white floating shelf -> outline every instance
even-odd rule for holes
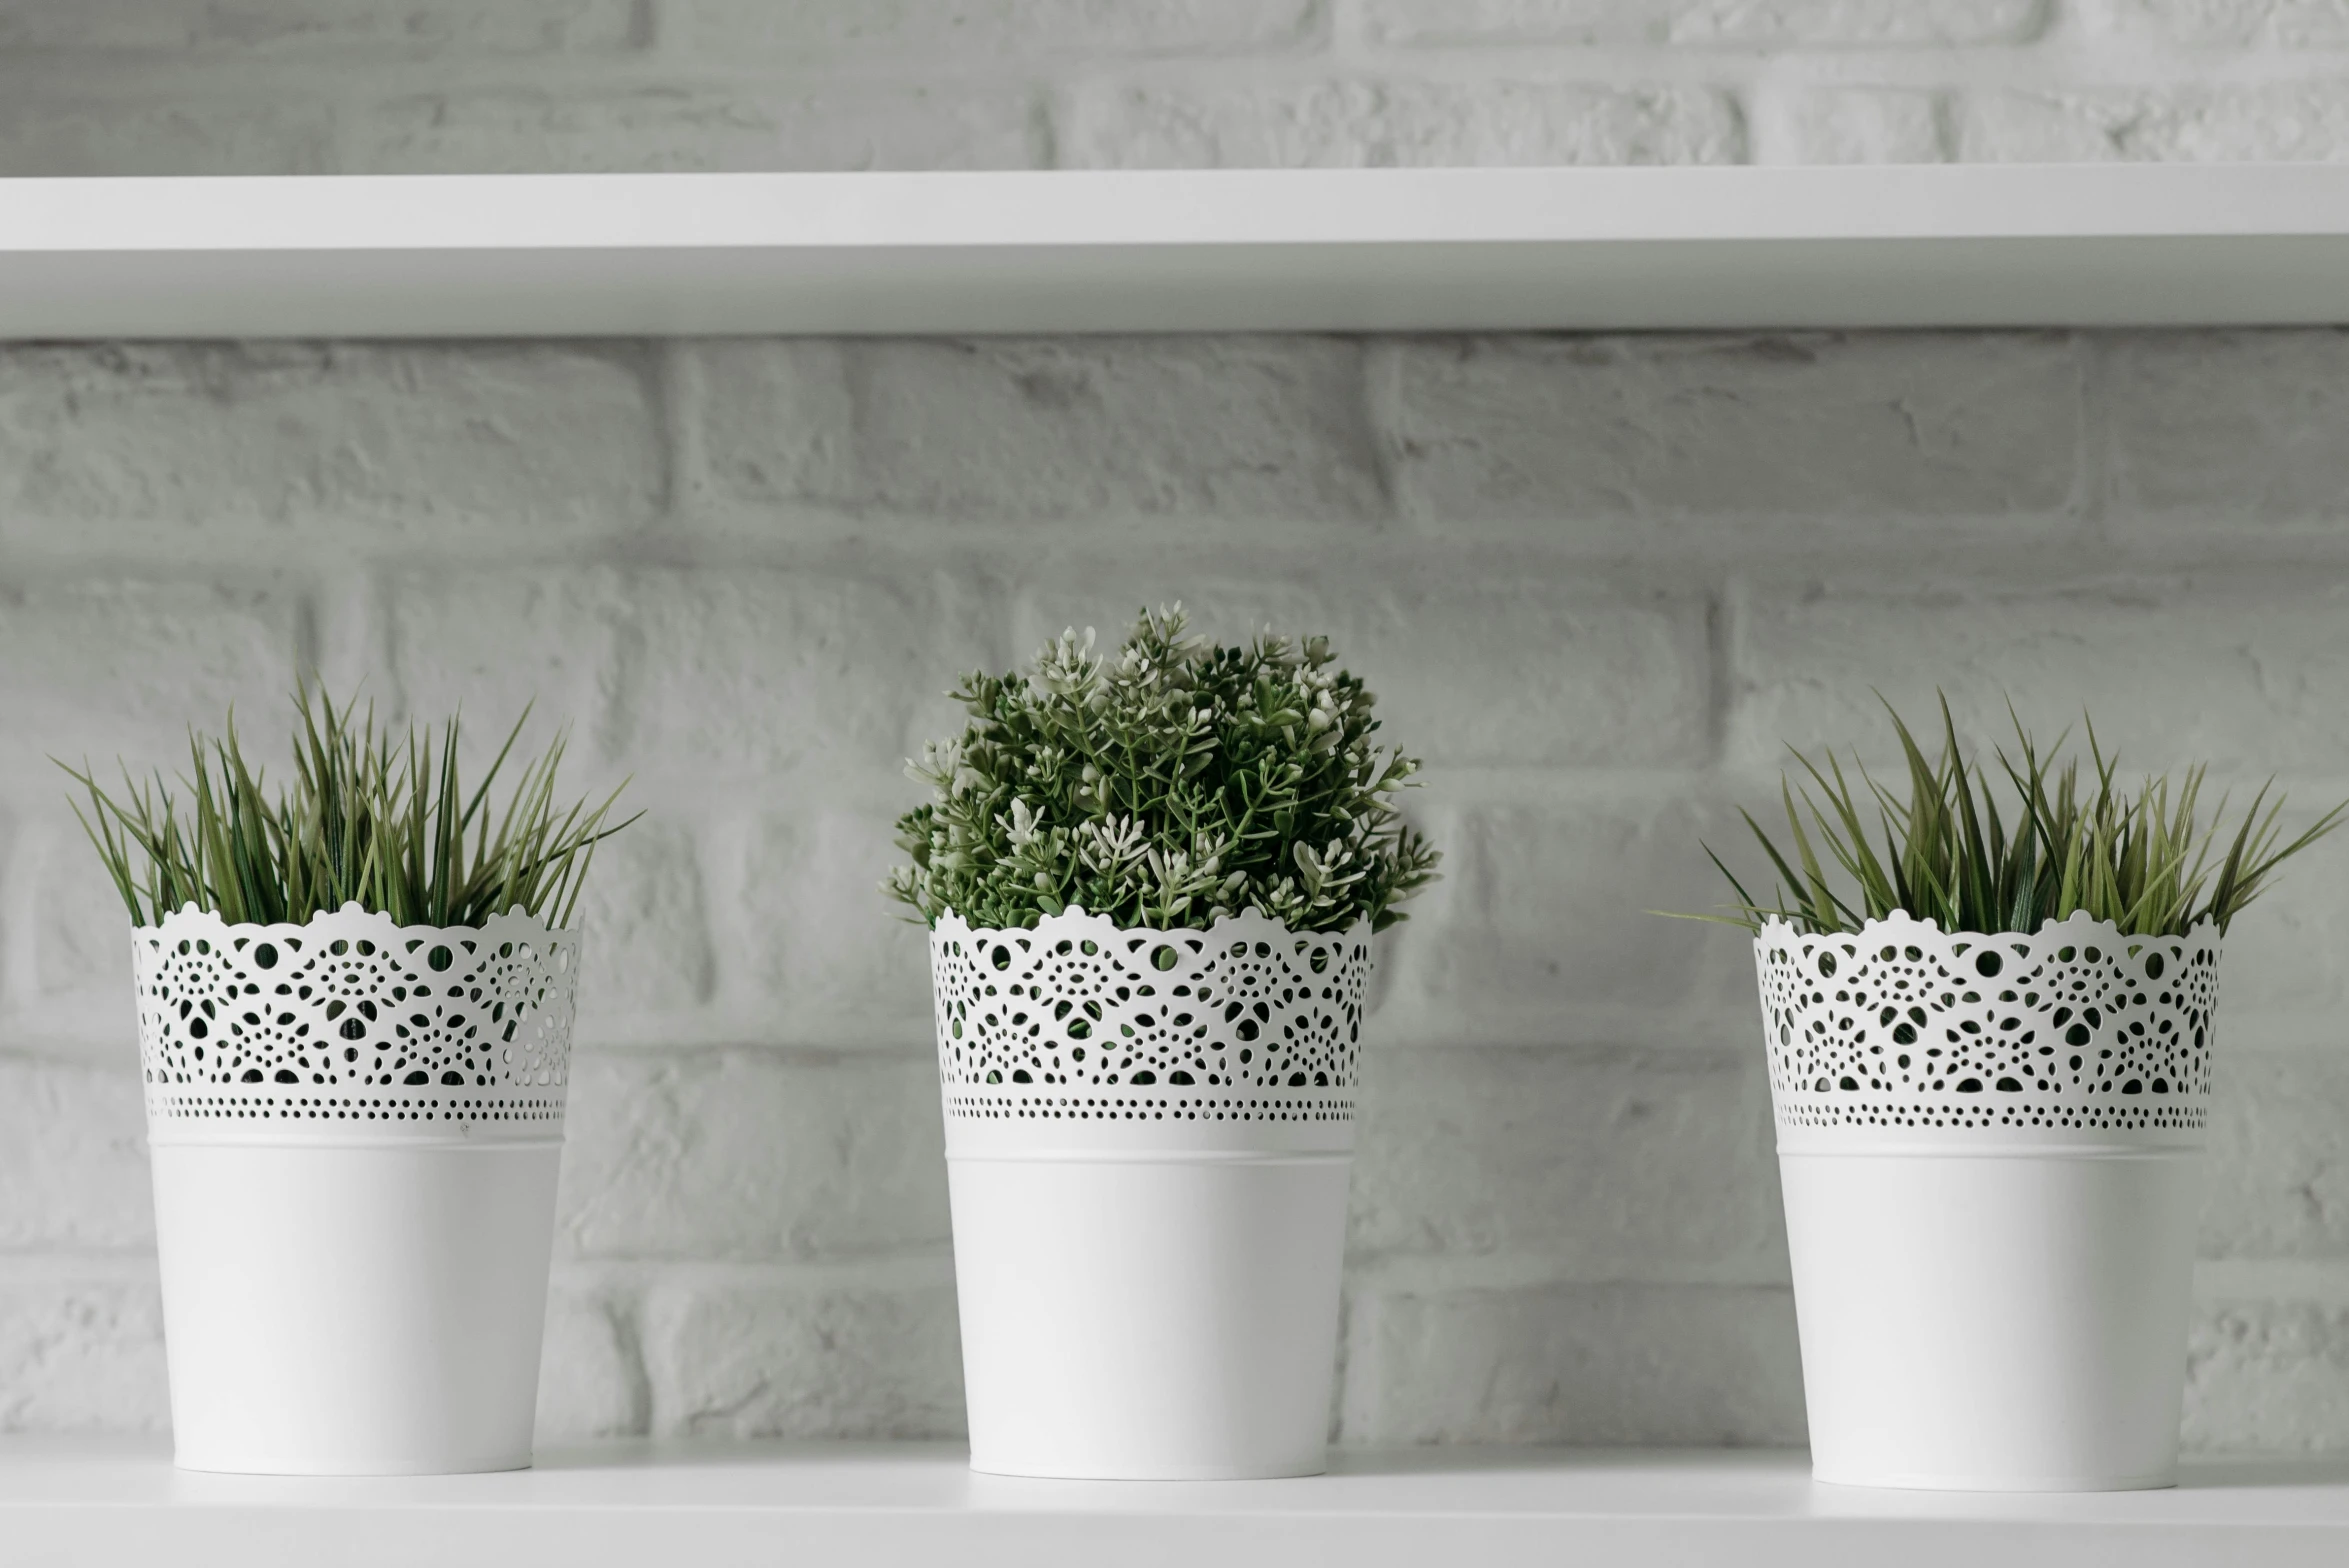
[[[2003,165],[1900,167],[0,179],[0,337],[453,336],[2240,324],[2349,322],[2349,165]]]
[[[1315,1563],[1370,1568],[1740,1564],[1740,1568],[1981,1568],[2071,1568],[2082,1563],[2336,1568],[2349,1559],[2349,1461],[2245,1462],[2191,1466],[2175,1491],[2070,1496],[1885,1492],[1812,1486],[1802,1455],[1761,1452],[1706,1453],[1427,1449],[1340,1456],[1331,1476],[1278,1482],[1165,1484],[1037,1482],[970,1474],[959,1449],[938,1445],[628,1445],[545,1456],[536,1471],[461,1477],[331,1480],[198,1475],[172,1470],[158,1441],[0,1438],[0,1559],[14,1565],[154,1562],[185,1568],[271,1563],[585,1568],[789,1563],[812,1568],[1103,1568],[1298,1568]]]

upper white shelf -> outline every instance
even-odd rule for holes
[[[445,336],[2241,324],[2349,322],[2349,165],[2003,165],[1899,167],[0,179],[0,337]]]
[[[2333,1568],[2349,1559],[2349,1466],[2330,1459],[2190,1463],[2178,1490],[2069,1496],[1923,1493],[1813,1486],[1802,1454],[1427,1449],[1334,1455],[1331,1475],[1274,1482],[1160,1483],[1050,1482],[971,1474],[961,1449],[944,1445],[629,1444],[541,1456],[539,1469],[500,1475],[319,1480],[175,1472],[157,1441],[0,1437],[0,1561],[16,1564],[165,1563],[177,1568],[283,1563],[484,1565],[811,1564],[1168,1568],[1209,1562],[1221,1568],[1390,1568],[1733,1563],[1743,1568],[1978,1568],[2070,1568],[2083,1563]]]

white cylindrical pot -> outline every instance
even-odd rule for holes
[[[1342,933],[1297,933],[1253,912],[1190,931],[1128,931],[1074,909],[1028,930],[973,930],[949,913],[931,937],[972,1467],[1001,1474],[1106,1479],[1224,1479],[1314,1474],[1325,1468],[1354,1119],[1355,1069],[1370,948],[1367,925]]]
[[[232,925],[190,908],[134,933],[141,1040],[177,1463],[188,1469],[285,1474],[420,1474],[519,1468],[529,1465],[577,968],[576,937],[515,914],[476,928],[403,927],[352,905],[299,926]]]
[[[1852,933],[1814,937],[1772,920],[1756,939],[1815,1476],[1821,1482],[1931,1489],[2081,1491],[2167,1486],[2175,1481],[2194,1240],[2210,1090],[2219,937],[2207,922],[2185,937],[2129,937],[2082,915],[2032,934],[1950,933],[1898,914]]]

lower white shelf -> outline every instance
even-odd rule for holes
[[[1154,1568],[1207,1563],[1211,1568],[1574,1565],[1961,1565],[2307,1565],[2349,1563],[2349,1459],[2191,1463],[2178,1490],[2075,1496],[1884,1492],[1813,1486],[1801,1453],[1464,1449],[1340,1453],[1327,1477],[1271,1482],[1149,1484],[1032,1481],[970,1474],[959,1445],[634,1443],[548,1453],[534,1470],[493,1475],[356,1480],[201,1475],[174,1470],[161,1440],[0,1438],[0,1561],[13,1567],[73,1563],[436,1565],[705,1568],[740,1563],[940,1568]]]

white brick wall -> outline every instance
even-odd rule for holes
[[[955,719],[937,692],[970,666],[1010,664],[1070,621],[1113,630],[1141,603],[1182,596],[1232,636],[1265,620],[1329,630],[1431,767],[1416,811],[1449,850],[1448,876],[1385,951],[1367,1080],[1337,1430],[1348,1440],[1790,1441],[1803,1418],[1748,960],[1736,936],[1641,914],[1717,897],[1695,837],[1734,842],[1734,806],[1768,802],[1780,741],[1878,743],[1867,683],[1914,707],[1943,684],[1969,722],[1992,722],[2004,693],[2049,726],[2089,705],[2132,763],[2210,757],[2231,783],[2277,768],[2304,807],[2349,794],[2349,336],[2300,332],[645,344],[0,347],[0,1430],[159,1426],[167,1419],[120,919],[43,754],[172,763],[187,719],[272,715],[302,664],[422,715],[462,700],[485,731],[530,697],[574,719],[582,788],[628,775],[651,817],[599,863],[546,1365],[543,1433],[952,1433],[962,1417],[922,944],[875,896],[907,751]],[[2349,11],[2321,0],[1557,0],[883,4],[677,0],[591,4],[0,0],[0,172],[2274,155],[2349,151]],[[2199,1447],[2291,1449],[2349,1443],[2348,846],[2333,845],[2247,920],[2235,949],[2189,1422]]]
[[[19,174],[654,169],[2151,158],[2341,157],[2349,152],[2349,13],[2335,0],[1072,0],[257,0],[194,7],[155,0],[8,0],[0,6],[0,172]]]

